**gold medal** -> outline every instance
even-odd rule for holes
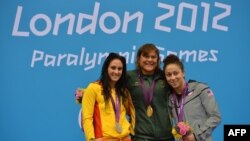
[[[116,123],[116,127],[115,127],[117,132],[120,133],[122,133],[122,128],[121,123],[120,125],[117,121]]]
[[[153,109],[150,104],[147,108],[147,112],[146,110],[147,114],[148,115],[146,116],[151,117],[153,113]]]

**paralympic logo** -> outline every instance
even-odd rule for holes
[[[82,108],[81,108],[78,115],[78,123],[81,130],[82,128],[83,133],[84,131],[82,125]]]

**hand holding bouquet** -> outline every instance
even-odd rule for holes
[[[177,139],[179,140],[180,139],[191,134],[192,133],[192,129],[191,128],[187,122],[178,122],[176,126],[174,128],[173,126],[172,132],[173,136]]]
[[[84,91],[84,89],[78,88],[75,92],[75,99],[78,104],[81,104],[82,103],[82,99]]]

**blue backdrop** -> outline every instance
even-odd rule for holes
[[[183,59],[185,65],[187,78],[190,78],[208,83],[212,88],[220,107],[223,121],[215,131],[213,136],[216,141],[223,141],[223,124],[250,124],[250,114],[248,103],[250,98],[249,91],[249,85],[250,71],[248,55],[250,51],[250,31],[249,0],[238,1],[216,0],[177,0],[173,1],[159,0],[143,0],[137,1],[131,0],[121,1],[113,0],[105,1],[99,0],[95,1],[79,0],[39,0],[35,1],[21,0],[2,0],[0,6],[0,62],[1,66],[0,73],[0,141],[79,141],[86,140],[78,124],[78,114],[81,106],[76,104],[74,98],[74,92],[77,87],[85,87],[90,82],[98,79],[103,61],[108,52],[114,51],[123,54],[127,59],[128,69],[133,69],[137,50],[142,44],[151,42],[157,45],[161,52],[161,58],[173,52]]]

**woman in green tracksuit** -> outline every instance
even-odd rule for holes
[[[136,63],[137,67],[136,69],[128,72],[128,86],[135,109],[135,130],[134,128],[135,133],[132,137],[133,141],[174,141],[171,131],[172,127],[168,109],[168,96],[169,88],[166,82],[163,71],[161,70],[159,65],[160,61],[159,51],[154,44],[143,44],[139,49],[137,53],[137,59]]]
[[[175,55],[168,55],[164,60],[164,64],[163,71],[164,69],[166,79],[172,90],[169,101],[174,121],[174,125],[183,122],[188,123],[189,128],[189,132],[185,135],[181,134],[183,136],[178,139],[185,141],[212,141],[212,134],[213,130],[217,127],[221,120],[221,118],[218,106],[213,93],[209,86],[203,83],[198,82],[193,80],[185,81],[185,77],[184,68],[182,63],[179,58]],[[173,131],[175,132],[175,137],[180,134],[176,134],[177,131]]]

